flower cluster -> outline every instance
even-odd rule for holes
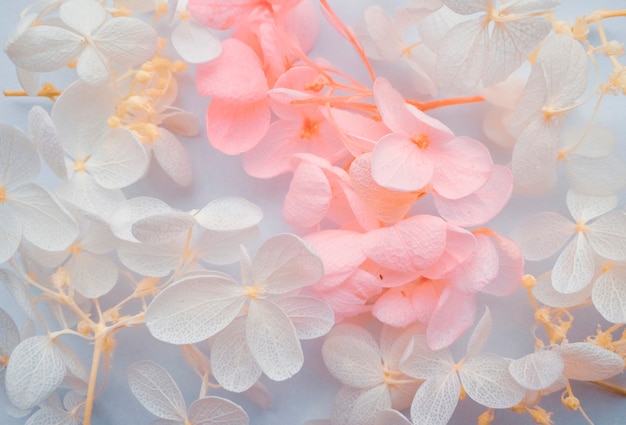
[[[537,424],[552,425],[550,414],[540,405],[551,393],[560,392],[562,404],[590,421],[572,387],[572,381],[591,381],[622,393],[622,389],[604,381],[623,372],[626,351],[626,288],[626,214],[617,207],[626,184],[626,167],[610,131],[592,124],[605,97],[626,93],[623,45],[604,30],[606,19],[626,17],[626,10],[593,10],[569,23],[559,19],[560,0],[410,0],[394,11],[389,4],[369,6],[353,30],[325,0],[43,0],[27,8],[4,46],[24,91],[5,91],[5,95],[44,96],[55,102],[51,108],[35,105],[28,114],[28,132],[0,123],[0,279],[28,320],[23,330],[0,308],[0,397],[13,417],[27,417],[25,424],[91,425],[102,369],[109,374],[118,331],[144,324],[153,338],[180,347],[184,359],[200,379],[199,397],[188,406],[172,375],[149,359],[133,363],[126,372],[130,392],[161,424],[249,424],[248,413],[228,399],[209,394],[214,388],[244,394],[266,408],[269,393],[260,380],[287,381],[306,364],[302,341],[326,336],[320,352],[328,372],[342,384],[332,407],[307,425],[448,424],[459,401],[467,397],[487,409],[477,420],[482,425],[495,421],[496,409],[526,414]],[[271,236],[251,255],[264,213],[256,204],[235,196],[200,201],[198,209],[182,210],[154,196],[129,196],[155,165],[179,188],[193,187],[192,159],[183,139],[201,134],[218,154],[239,155],[244,172],[257,179],[290,178],[288,187],[272,186],[282,203],[282,217],[295,231]],[[492,331],[491,310],[482,306],[521,289],[528,292],[535,344],[513,359],[495,353],[487,342]],[[545,195],[564,199],[573,221],[550,210],[520,219],[514,231],[497,224],[511,199],[516,207]],[[347,46],[359,61],[349,71],[313,54],[323,19],[335,30],[337,49]],[[575,341],[574,308],[589,306],[604,319],[595,335]],[[482,131],[461,127],[438,110],[472,111],[482,122]],[[62,91],[40,80],[42,73],[62,70],[76,76]],[[207,98],[205,130],[197,116],[178,106],[183,100]],[[582,126],[565,131],[569,118],[595,99],[595,109]],[[84,365],[69,338],[93,343],[91,364]],[[474,325],[465,354],[455,361],[459,338]],[[193,71],[197,93],[182,92],[180,81]],[[41,185],[42,162],[54,178]],[[531,276],[535,261],[543,261],[541,276]],[[227,266],[239,263],[239,277]],[[597,79],[590,91],[590,68]]]

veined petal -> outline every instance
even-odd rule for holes
[[[568,208],[572,216],[576,221],[578,223],[586,223],[609,212],[617,207],[618,203],[618,196],[594,196],[580,193],[573,190],[569,190],[566,199]]]
[[[302,161],[294,172],[283,206],[283,216],[288,223],[295,226],[308,227],[312,226],[320,222],[326,215],[330,206],[332,195],[331,190],[331,186],[326,176],[321,168],[305,161]]]
[[[268,239],[259,249],[252,263],[252,276],[254,280],[253,284],[263,286],[270,294],[282,294],[317,282],[323,275],[323,264],[316,252],[303,240],[293,234],[281,234]]]
[[[190,19],[186,19],[179,22],[172,32],[171,37],[172,44],[178,53],[186,62],[195,64],[200,63],[207,62],[217,57],[221,54],[222,48],[220,41],[209,29],[201,25]]]
[[[569,379],[587,381],[595,381],[608,379],[622,372],[624,368],[624,362],[621,356],[618,354],[591,343],[583,342],[578,343],[566,343],[554,349],[562,356],[564,363],[563,375]]]
[[[276,300],[275,303],[289,318],[295,328],[297,337],[301,340],[317,338],[328,333],[335,323],[333,310],[325,302],[311,297],[298,296],[296,297],[286,297]]]
[[[554,254],[561,249],[574,232],[574,224],[562,216],[552,212],[543,212],[533,216],[521,224],[515,232],[515,238],[519,244],[525,259],[534,261],[546,259]]]
[[[55,26],[41,25],[29,27],[18,39],[8,45],[6,49],[6,53],[16,66],[28,71],[39,72],[47,72],[56,70],[65,66],[77,57],[83,48],[82,43],[84,38],[66,29]]]
[[[91,35],[92,31],[104,23],[106,16],[106,11],[99,3],[92,0],[71,0],[62,3],[59,9],[59,14],[62,21],[68,26],[82,35],[87,37]]]
[[[591,247],[584,234],[579,233],[567,246],[555,263],[552,274],[552,282],[554,289],[561,293],[568,294],[579,292],[587,286],[592,280],[595,270],[595,264]]]
[[[132,228],[133,224],[141,219],[157,214],[175,212],[172,208],[160,199],[148,197],[137,197],[128,200],[118,205],[108,220],[114,235],[119,238],[131,242],[139,242],[132,234]]]
[[[440,296],[437,306],[430,319],[427,329],[427,336],[428,346],[432,349],[440,349],[448,346],[458,338],[465,330],[469,328],[474,321],[476,310],[476,298],[475,294],[465,294],[458,290],[452,285],[447,285]]]
[[[62,148],[58,139],[54,125],[50,117],[46,111],[39,106],[35,106],[30,111],[28,117],[30,134],[34,143],[38,148],[44,161],[57,176],[63,179],[67,178],[67,171]]]
[[[87,215],[93,216],[101,220],[106,221],[110,215],[118,205],[125,201],[125,197],[121,190],[117,189],[106,189],[97,184],[92,176],[87,173],[74,173],[68,181],[62,182],[57,189],[56,194],[64,200],[70,203],[75,207]]]
[[[349,424],[354,425],[366,425],[371,424],[374,419],[383,410],[391,408],[391,403],[390,392],[386,385],[383,384],[370,388],[362,390],[354,402],[350,415]]]
[[[562,294],[554,289],[551,278],[552,272],[548,272],[543,274],[537,278],[536,282],[532,290],[533,295],[537,300],[546,305],[557,308],[567,308],[576,306],[582,304],[588,300],[591,294],[592,289],[592,285],[589,285],[577,292],[569,294]]]
[[[601,315],[607,320],[613,323],[626,323],[626,269],[619,267],[614,267],[601,275],[595,282],[591,293],[593,304]]]
[[[80,79],[81,79],[91,85],[100,85],[106,82],[110,76],[110,72],[108,64],[106,60],[100,52],[91,44],[87,44],[81,53],[80,53],[76,67],[76,71]]]
[[[98,298],[106,294],[114,287],[117,282],[118,276],[118,266],[106,256],[93,254],[89,252],[84,251],[72,257],[66,265],[68,273],[77,291],[88,298]]]
[[[380,351],[377,342],[371,334],[364,329],[352,324],[342,324],[337,326],[329,333],[324,342],[322,352],[325,365],[333,376],[343,384],[356,388],[370,388],[383,383],[383,374]]]
[[[626,214],[621,211],[613,211],[599,218],[594,222],[588,226],[587,239],[593,250],[598,254],[605,258],[616,261],[626,261]]]
[[[461,385],[458,374],[455,370],[451,370],[446,374],[437,376],[429,379],[424,382],[417,391],[413,400],[411,407],[411,416],[413,424],[428,425],[446,425],[450,419],[457,405],[461,391]]]
[[[93,153],[87,164],[87,169],[93,176],[96,182],[106,189],[117,189],[125,187],[139,180],[144,174],[148,165],[148,157],[143,147],[129,130],[118,128],[120,129],[111,129],[101,144]]]
[[[195,224],[195,220],[190,214],[186,213],[173,211],[174,212],[163,213],[152,215],[141,219],[135,222],[132,226],[132,233],[134,237],[141,242],[152,244],[158,244],[165,243],[177,238],[184,237],[187,233]]]
[[[298,372],[302,367],[304,360],[303,352],[294,327],[285,313],[277,306],[271,302],[263,300],[251,300],[246,325],[246,336],[250,350],[266,375],[272,380],[281,381],[289,378]]]
[[[259,224],[263,217],[263,212],[257,205],[243,198],[235,197],[223,197],[212,201],[194,215],[197,222],[203,227],[209,230],[218,232],[239,231],[251,228]]]
[[[513,360],[509,365],[509,371],[515,380],[525,388],[532,390],[541,390],[546,388],[553,384],[563,373],[564,364],[561,356],[558,352],[550,350],[546,350],[529,354],[517,360]]]
[[[128,381],[131,391],[134,395],[145,408],[153,414],[161,418],[171,420],[181,421],[186,419],[187,415],[185,402],[179,388],[169,373],[159,365],[150,361],[143,360],[135,363],[130,366],[127,371]]]
[[[524,397],[526,390],[514,380],[509,371],[509,361],[501,357],[492,354],[482,353],[465,359],[459,372],[461,382],[463,386],[470,398],[482,405],[491,408],[509,408],[519,403]]]
[[[211,367],[213,375],[223,388],[229,391],[238,392],[242,392],[252,387],[262,374],[262,370],[249,348],[246,336],[246,317],[239,317],[222,331],[218,333],[211,346]]]
[[[150,304],[146,312],[146,324],[152,335],[157,339],[174,344],[189,344],[202,341],[222,330],[238,315],[246,300],[240,286],[226,275],[206,274],[184,278],[162,291]]]
[[[22,222],[23,236],[30,242],[40,248],[50,251],[58,251],[66,248],[78,237],[78,229],[74,220],[44,188],[34,184],[29,184],[21,186],[10,195],[11,208],[15,209]]]
[[[140,64],[147,61],[153,57],[157,47],[158,36],[156,32],[150,25],[136,18],[124,17],[117,17],[109,20],[97,31],[93,38],[94,43],[104,56],[118,63],[126,65],[133,65]]]
[[[245,411],[239,406],[229,400],[223,398],[210,396],[199,399],[192,403],[189,408],[189,420],[192,424],[203,425],[249,425],[249,418]]]
[[[0,124],[0,188],[9,189],[23,184],[32,182],[38,175],[40,171],[40,161],[37,151],[24,134],[16,128],[5,124]]]
[[[10,259],[17,250],[22,238],[22,224],[18,217],[15,215],[5,207],[0,209],[0,238],[3,242],[0,245],[0,264],[1,264]]]
[[[175,135],[160,127],[159,132],[161,138],[154,141],[152,145],[152,150],[155,158],[163,170],[174,182],[183,187],[189,186],[193,180],[192,169],[192,165],[187,152]]]
[[[414,335],[408,343],[405,353],[400,363],[400,367],[401,371],[410,376],[420,379],[436,379],[447,374],[454,369],[454,362],[449,350],[445,349],[441,350],[433,350],[427,345],[426,335]]]

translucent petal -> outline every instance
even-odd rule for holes
[[[546,350],[529,354],[519,359],[512,361],[509,366],[509,371],[515,380],[526,389],[535,390],[541,390],[546,388],[553,384],[563,374],[564,363],[559,353],[550,350]]]
[[[490,310],[486,307],[483,315],[476,325],[470,337],[467,348],[467,356],[475,355],[483,351],[484,347],[491,332],[492,326],[492,322]]]
[[[390,18],[385,9],[377,5],[372,5],[364,11],[363,35],[357,30],[366,53],[370,58],[388,61],[392,61],[400,58],[403,53],[403,49],[405,45],[397,27],[394,26],[394,21]]]
[[[438,350],[433,350],[428,347],[425,335],[414,335],[406,348],[406,353],[401,362],[400,369],[409,376],[420,379],[428,379],[440,377],[446,374],[454,368],[454,362],[448,349]]]
[[[315,298],[299,296],[297,297],[286,297],[276,300],[275,303],[289,318],[295,328],[298,339],[315,339],[328,333],[335,323],[333,310],[324,302]]]
[[[626,213],[619,211],[613,211],[599,218],[594,222],[588,226],[588,230],[586,233],[589,243],[596,253],[605,258],[616,261],[626,261]]]
[[[431,378],[425,381],[420,387],[416,393],[411,406],[411,416],[413,424],[428,425],[446,425],[450,419],[457,405],[459,397],[461,393],[461,386],[459,377],[456,371],[452,370],[446,374]]]
[[[127,370],[127,377],[129,386],[132,392],[137,399],[148,411],[157,416],[164,419],[184,421],[187,417],[186,405],[180,390],[169,373],[159,365],[150,361],[144,360],[132,364]]]
[[[509,361],[501,357],[491,354],[484,353],[465,358],[459,374],[462,384],[470,398],[484,406],[492,408],[508,408],[513,406],[520,402],[523,398],[526,390],[515,381],[509,372]]]
[[[569,190],[566,198],[569,211],[577,223],[586,223],[616,208],[618,203],[618,199],[617,196],[593,196],[579,193],[573,190]]]
[[[570,151],[574,154],[586,158],[602,158],[612,153],[616,142],[614,133],[607,128],[595,126],[580,126],[571,128],[564,132],[561,141],[561,146],[562,150]]]
[[[585,288],[592,280],[595,270],[595,264],[592,250],[590,245],[584,235],[579,233],[567,246],[555,263],[552,273],[552,284],[555,290],[565,294],[569,294],[578,292]]]
[[[24,312],[29,320],[34,320],[38,313],[35,313],[36,309],[26,285],[24,284],[23,279],[19,278],[11,271],[7,269],[0,269],[0,283],[2,283],[15,300],[17,304]]]
[[[83,251],[71,259],[66,265],[68,273],[76,290],[83,295],[93,299],[101,297],[111,291],[117,282],[118,276],[118,268],[116,264],[106,256],[93,254],[87,251]]]
[[[0,309],[0,357],[8,357],[15,348],[21,341],[19,330],[10,315],[2,309]]]
[[[78,229],[74,220],[44,188],[34,184],[28,184],[22,186],[11,194],[10,202],[12,207],[19,215],[22,222],[23,236],[30,242],[40,248],[50,251],[62,250],[69,246],[78,236]]]
[[[46,111],[39,106],[35,106],[30,111],[28,116],[30,133],[33,141],[41,154],[43,159],[53,172],[59,177],[64,179],[67,178],[67,171],[64,159],[63,150],[58,139],[54,125],[50,117]]]
[[[58,340],[55,343],[56,347],[62,358],[67,368],[68,377],[71,375],[82,382],[81,390],[85,389],[89,380],[89,372],[77,353],[67,345]]]
[[[411,425],[411,422],[403,415],[399,412],[395,410],[382,410],[378,415],[373,425]]]
[[[474,321],[476,309],[476,298],[475,294],[466,294],[458,290],[452,285],[447,285],[441,294],[440,298],[428,324],[427,333],[427,338],[428,346],[433,349],[440,349],[448,346],[458,338],[463,332],[469,328]]]
[[[568,154],[565,159],[566,170],[573,189],[579,192],[599,196],[609,196],[614,195],[623,190],[626,184],[626,163],[620,158],[615,155],[611,154],[601,158],[590,158],[575,154]]]
[[[476,244],[474,250],[471,255],[451,272],[450,277],[458,289],[466,293],[474,293],[478,292],[495,278],[499,270],[499,254],[491,240],[487,235],[475,234]]]
[[[177,246],[167,245],[158,246],[127,242],[122,242],[118,248],[118,254],[121,261],[128,268],[144,276],[161,277],[167,276],[179,264],[182,253],[182,247],[178,248]]]
[[[391,226],[368,232],[362,238],[363,249],[367,256],[380,265],[394,270],[410,272],[426,268],[434,264],[444,251],[446,240],[446,223],[438,217],[425,215],[416,215],[401,221]]]
[[[195,214],[196,221],[202,226],[207,229],[215,231],[230,231],[241,230],[255,226],[260,222],[263,217],[263,212],[257,205],[243,198],[233,197],[224,197],[212,201],[205,207]]]
[[[596,381],[608,379],[622,372],[624,368],[624,362],[620,355],[591,343],[583,342],[578,343],[570,343],[559,346],[556,349],[562,356],[564,363],[564,368],[563,375],[569,379],[587,381]]]
[[[157,43],[158,37],[156,32],[150,25],[136,18],[124,17],[119,17],[108,20],[97,32],[93,38],[94,43],[97,47],[105,56],[118,63],[126,65],[137,65],[150,60],[153,56],[157,47]]]
[[[39,77],[39,72],[28,71],[22,68],[16,67],[16,72],[18,80],[20,85],[29,96],[36,96],[38,93],[40,88]]]
[[[193,180],[192,165],[189,156],[187,152],[175,135],[160,127],[159,132],[161,138],[154,141],[152,145],[152,151],[156,160],[165,173],[180,186],[185,187],[189,186]]]
[[[283,206],[283,216],[288,223],[295,226],[308,227],[313,226],[320,222],[326,215],[328,211],[332,197],[331,186],[322,169],[316,165],[302,161],[295,170]]]
[[[219,56],[222,50],[220,40],[207,28],[198,24],[192,20],[188,19],[186,20],[181,20],[172,32],[171,37],[172,44],[178,53],[186,62],[195,64],[209,61]]]
[[[141,242],[152,244],[159,244],[168,242],[174,239],[186,236],[188,231],[194,226],[195,222],[194,218],[190,214],[181,212],[163,212],[165,213],[156,214],[140,219],[132,225],[132,235]]]
[[[29,27],[18,39],[6,46],[6,53],[15,65],[28,71],[39,72],[47,72],[56,70],[65,66],[77,57],[82,49],[83,38],[80,36],[66,29],[54,26],[42,25]]]
[[[160,118],[163,126],[172,132],[183,136],[190,137],[196,136],[198,134],[200,125],[199,118],[194,114],[177,108],[169,107],[167,113],[161,115]]]
[[[552,27],[551,23],[543,17],[529,17],[503,22],[495,22],[489,42],[489,62],[482,79],[485,86],[491,86],[506,79],[511,73],[520,67],[523,62],[527,60],[545,37],[549,34]]]
[[[107,189],[116,189],[125,187],[139,180],[144,174],[148,165],[148,157],[143,147],[131,132],[125,129],[112,129],[106,135],[100,146],[95,149],[87,163],[87,169],[91,173],[98,184]]]
[[[391,408],[391,401],[389,391],[386,385],[382,384],[372,388],[362,390],[354,402],[350,415],[349,423],[356,425],[367,425],[372,423],[380,411]]]
[[[20,240],[22,239],[22,226],[21,222],[16,215],[12,214],[11,211],[7,211],[7,207],[0,210],[0,238],[3,242],[0,246],[0,264],[10,259],[14,255],[20,244]]]
[[[93,30],[103,24],[106,18],[106,11],[100,4],[91,0],[71,0],[62,3],[59,9],[59,15],[65,24],[79,33],[85,36],[90,36]]]
[[[10,188],[31,182],[38,176],[40,169],[40,162],[38,154],[35,148],[21,131],[14,127],[4,124],[0,124],[0,187],[6,187]]]
[[[511,294],[521,285],[524,268],[524,261],[518,246],[515,242],[494,232],[489,235],[499,256],[499,268],[498,273],[493,280],[481,289],[481,292],[497,296],[506,296]]]
[[[79,78],[91,85],[100,85],[106,82],[110,77],[109,65],[105,58],[101,54],[92,44],[87,44],[81,53],[80,53],[76,67],[76,71]]]
[[[282,294],[317,282],[323,275],[323,265],[320,258],[307,242],[292,234],[280,234],[268,239],[258,250],[252,264],[252,273],[254,284],[263,286],[270,294]]]
[[[467,15],[480,12],[487,12],[487,3],[483,0],[440,0],[443,4],[455,12],[460,14]]]
[[[139,242],[132,234],[132,228],[133,224],[141,219],[160,213],[169,213],[174,211],[169,205],[157,198],[145,197],[136,197],[122,203],[117,206],[109,219],[110,225],[114,235],[119,238],[131,242]]]
[[[246,326],[246,336],[250,350],[266,375],[272,380],[281,381],[289,378],[298,372],[302,367],[304,360],[303,352],[293,325],[285,313],[276,305],[268,301],[256,299],[250,302]]]
[[[443,37],[438,45],[436,68],[439,80],[444,87],[459,92],[467,92],[476,87],[482,75],[489,53],[488,47],[489,33],[483,19],[474,19],[457,24]],[[480,1],[484,6],[486,2]]]
[[[374,337],[366,330],[351,324],[342,324],[335,327],[325,339],[322,349],[323,360],[331,374],[343,384],[356,388],[369,388],[381,384],[383,380],[383,375],[380,350]]]
[[[226,275],[221,274],[217,275],[208,273],[204,276],[200,275],[182,279],[159,293],[149,305],[145,315],[147,327],[153,336],[160,340],[174,344],[190,344],[202,341],[222,330],[238,315],[246,300],[240,286]]]
[[[69,180],[60,184],[56,191],[57,195],[71,204],[85,214],[89,215],[102,220],[106,220],[118,204],[121,204],[125,199],[123,192],[118,189],[105,189],[98,185],[90,174],[86,173],[75,173]]]
[[[66,373],[66,367],[61,354],[48,336],[36,336],[25,339],[12,352],[6,371],[5,379],[7,393],[12,404],[21,409],[27,409],[33,407],[44,400],[61,384]]]
[[[591,293],[593,304],[601,315],[607,320],[613,323],[626,323],[626,269],[621,268],[613,268],[602,274],[595,282]]]
[[[44,406],[30,417],[26,423],[29,425],[80,425],[81,421],[77,418],[75,414],[53,407],[48,406]]]
[[[532,290],[534,297],[543,304],[553,307],[560,308],[568,308],[582,304],[588,300],[591,294],[592,285],[587,286],[579,292],[568,294],[563,294],[555,290],[552,284],[551,276],[551,272],[543,274],[537,278],[536,283]]]
[[[249,425],[249,418],[245,411],[240,406],[226,399],[218,397],[207,397],[196,400],[189,406],[189,421],[194,425]]]
[[[235,263],[239,260],[240,252],[240,246],[249,246],[257,240],[259,232],[258,227],[253,227],[244,230],[219,232],[209,231],[203,232],[198,241],[193,243],[193,249],[197,251],[201,259],[211,264],[219,265]]]
[[[252,387],[258,380],[262,373],[261,367],[257,362],[249,348],[246,336],[246,317],[239,317],[222,331],[218,333],[211,346],[211,367],[213,375],[223,388],[229,391],[238,392],[242,392]]]
[[[515,238],[519,244],[525,259],[533,261],[546,259],[554,254],[562,248],[574,232],[574,224],[562,216],[552,212],[543,212],[533,216],[529,219],[523,222],[515,231]]]

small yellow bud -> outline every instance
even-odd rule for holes
[[[84,321],[80,321],[77,325],[77,331],[82,334],[87,336],[88,335],[90,334],[92,330],[90,326]]]
[[[477,423],[477,425],[490,425],[494,419],[494,410],[492,409],[487,409],[486,411],[481,414],[478,418]]]
[[[68,284],[69,277],[65,268],[61,266],[57,268],[56,272],[52,274],[51,279],[51,283],[56,289],[60,289],[64,287]]]
[[[558,34],[570,35],[571,36],[572,35],[572,31],[570,26],[567,22],[559,20],[553,20],[552,23],[554,32]]]
[[[173,65],[172,70],[175,72],[182,72],[186,70],[187,68],[187,63],[186,63],[182,61],[175,61]]]
[[[155,67],[152,61],[148,61],[141,65],[141,70],[148,72],[153,72],[155,69]]]
[[[67,67],[71,69],[75,69],[77,65],[77,59],[75,59],[73,60],[66,65]]]
[[[577,17],[575,23],[572,27],[572,36],[577,40],[582,41],[586,40],[589,30],[586,21],[584,17]]]
[[[109,127],[112,128],[117,128],[121,126],[121,121],[119,117],[115,116],[112,116],[108,118],[107,122]]]
[[[602,51],[604,55],[609,56],[623,56],[624,54],[624,45],[619,42],[615,40],[613,40],[602,46]]]
[[[140,70],[135,74],[134,81],[140,83],[147,83],[152,77],[153,73],[151,72],[146,71],[142,70]]]
[[[522,284],[525,289],[531,289],[535,286],[536,282],[536,278],[529,274],[527,274],[522,277]]]
[[[160,51],[161,50],[167,45],[167,40],[163,38],[159,38],[158,40],[157,47]]]
[[[529,409],[528,411],[530,415],[534,422],[540,425],[553,425],[551,418],[552,413],[546,411],[538,406],[533,409]]]
[[[535,313],[535,319],[539,322],[545,324],[550,322],[551,316],[549,309],[545,308],[539,308]]]
[[[580,408],[580,402],[578,398],[572,395],[562,398],[562,402],[565,407],[571,410],[576,410]]]

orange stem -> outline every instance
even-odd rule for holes
[[[411,100],[407,100],[407,103],[411,104],[416,107],[422,111],[427,111],[429,110],[447,106],[451,106],[464,104],[482,102],[486,100],[481,96],[470,96],[468,97],[463,97],[444,99],[436,100],[428,102],[420,102]]]

